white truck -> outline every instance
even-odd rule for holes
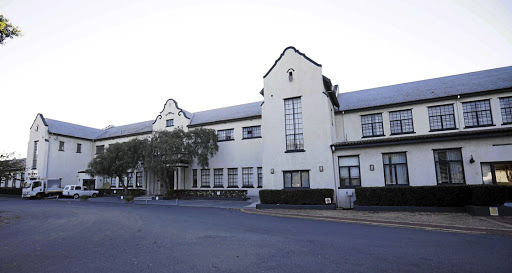
[[[40,199],[46,196],[57,196],[62,194],[63,190],[61,187],[61,179],[38,179],[36,180],[30,180],[26,181],[23,185],[22,194],[22,198],[29,198],[34,199],[32,198]]]

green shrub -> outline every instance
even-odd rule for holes
[[[2,187],[0,187],[0,194],[17,195],[22,195],[22,189],[20,188]]]
[[[502,205],[507,198],[507,191],[509,190],[506,186],[492,185],[441,185],[437,186],[419,186],[373,187],[361,187],[355,189],[356,197],[355,204],[361,206],[409,206],[432,207],[459,207],[468,205],[483,206],[491,206]]]
[[[170,190],[166,195],[166,196],[175,198],[192,197],[220,198],[237,198],[246,199],[248,190],[222,190]]]
[[[95,189],[99,191],[99,196],[119,196],[124,195],[124,189]],[[142,189],[129,189],[129,194],[130,194],[136,197],[139,196],[145,195],[146,194],[146,190]],[[115,194],[114,192],[115,190]]]
[[[287,189],[283,190],[260,190],[259,192],[260,200],[261,204],[279,204],[302,205],[325,205],[325,198],[333,198],[334,193],[334,189]]]
[[[132,195],[125,195],[124,198],[125,202],[126,202],[130,203],[134,201],[134,196]]]

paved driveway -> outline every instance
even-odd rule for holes
[[[248,214],[229,209],[174,206],[148,206],[133,204],[39,200],[6,199],[0,197],[0,216],[8,215],[10,224],[0,224],[0,272],[511,272],[512,264],[512,238],[488,235],[461,234],[319,221]]]

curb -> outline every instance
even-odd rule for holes
[[[386,220],[370,220],[354,218],[346,218],[322,216],[300,215],[295,214],[279,213],[267,211],[261,211],[254,209],[241,209],[242,212],[252,214],[267,215],[271,216],[286,217],[304,219],[338,222],[372,225],[405,228],[411,228],[436,231],[461,233],[472,234],[485,234],[507,236],[512,236],[512,229],[500,229],[482,228],[468,227],[433,224],[428,224],[404,222],[398,222]]]

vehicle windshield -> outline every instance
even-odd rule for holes
[[[26,182],[23,184],[23,188],[30,188],[31,186],[31,182]]]

